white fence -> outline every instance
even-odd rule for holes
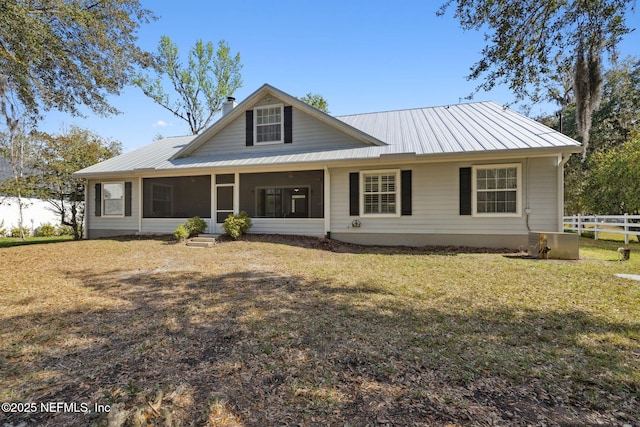
[[[629,236],[640,236],[640,215],[631,215],[626,214],[622,215],[584,215],[564,216],[564,230],[576,231],[580,235],[586,231],[594,233],[594,239],[598,241],[599,233],[602,232],[620,234],[624,235],[625,244],[629,244]]]
[[[23,226],[31,231],[43,224],[48,223],[54,225],[59,224],[60,219],[51,209],[51,204],[43,200],[26,198],[22,200],[25,205],[23,211]],[[0,228],[4,228],[8,232],[14,227],[18,227],[19,219],[19,208],[15,199],[5,198],[0,195]]]

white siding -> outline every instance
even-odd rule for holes
[[[131,216],[117,217],[95,217],[95,184],[104,181],[100,180],[89,180],[87,190],[87,201],[86,216],[88,236],[90,238],[95,237],[103,233],[92,233],[92,230],[112,230],[114,235],[121,231],[125,234],[138,231],[138,219],[140,214],[139,207],[139,197],[138,178],[132,178],[130,179],[105,179],[104,182],[123,181],[132,183],[132,198],[131,205],[132,209]]]
[[[556,165],[557,157],[526,160],[526,159],[484,162],[493,164],[504,163],[522,163],[522,198],[523,214],[519,217],[474,217],[470,215],[459,215],[459,168],[472,166],[472,162],[457,162],[392,166],[385,165],[385,169],[396,168],[403,170],[412,170],[412,215],[395,217],[380,218],[349,216],[349,172],[360,172],[359,168],[347,168],[331,169],[331,223],[330,232],[335,233],[395,233],[418,234],[527,234],[525,208],[531,208],[530,227],[545,230],[556,230],[557,224],[556,212],[557,200]],[[350,225],[355,218],[361,222],[360,228],[354,228]],[[530,196],[527,202],[527,179]]]
[[[274,144],[246,146],[245,129],[245,116],[243,115],[225,127],[209,141],[205,143],[188,157],[202,157],[233,153],[237,155],[248,154],[254,154],[260,156],[270,153],[277,154],[283,154],[307,151],[333,150],[367,146],[363,143],[326,124],[321,122],[294,108],[292,114],[292,130],[293,144]]]
[[[289,218],[283,219],[261,218],[252,218],[253,225],[248,233],[265,234],[284,234],[295,235],[316,236],[320,237],[324,235],[324,219],[320,218]]]
[[[558,208],[558,175],[557,171],[558,157],[550,157],[546,158],[537,158],[529,160],[529,203],[531,211],[529,225],[532,231],[557,231],[561,229],[560,225],[563,218],[557,218]]]

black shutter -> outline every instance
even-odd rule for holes
[[[349,189],[350,211],[350,216],[358,216],[360,212],[359,211],[359,172],[354,172],[349,174]]]
[[[284,109],[284,143],[292,143],[292,106],[285,106]]]
[[[246,113],[246,146],[253,146],[254,144],[254,140],[253,131],[254,127],[253,122],[253,110],[247,110]]]
[[[131,216],[132,214],[132,182],[125,182],[124,201],[124,215],[127,216]]]
[[[100,218],[101,214],[101,205],[102,199],[101,192],[102,188],[101,183],[96,183],[95,186],[95,216]]]
[[[401,215],[412,215],[412,170],[402,170],[401,173]]]
[[[460,200],[459,205],[460,215],[472,215],[472,175],[470,166],[465,168],[460,168],[459,171],[460,183],[459,196]]]

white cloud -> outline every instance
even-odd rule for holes
[[[162,120],[159,120],[153,124],[153,127],[162,127],[173,126],[173,124],[172,123],[168,123]]]

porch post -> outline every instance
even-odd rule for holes
[[[234,214],[238,214],[240,212],[239,208],[240,186],[240,180],[239,176],[240,176],[239,172],[235,172],[234,175],[233,196],[233,208]]]
[[[142,177],[138,177],[138,233],[142,233],[142,227],[143,207],[143,181]]]
[[[329,170],[326,165],[324,168],[324,181],[323,185],[324,195],[324,225],[323,230],[325,237],[330,231],[330,226],[331,222],[330,213],[331,212],[330,205],[330,174]]]
[[[216,220],[217,222],[216,213],[216,207],[217,203],[216,196],[217,196],[216,191],[216,176],[214,171],[211,175],[211,184],[210,188],[211,196],[211,211],[210,225],[209,232],[214,235],[217,231],[216,228]]]

